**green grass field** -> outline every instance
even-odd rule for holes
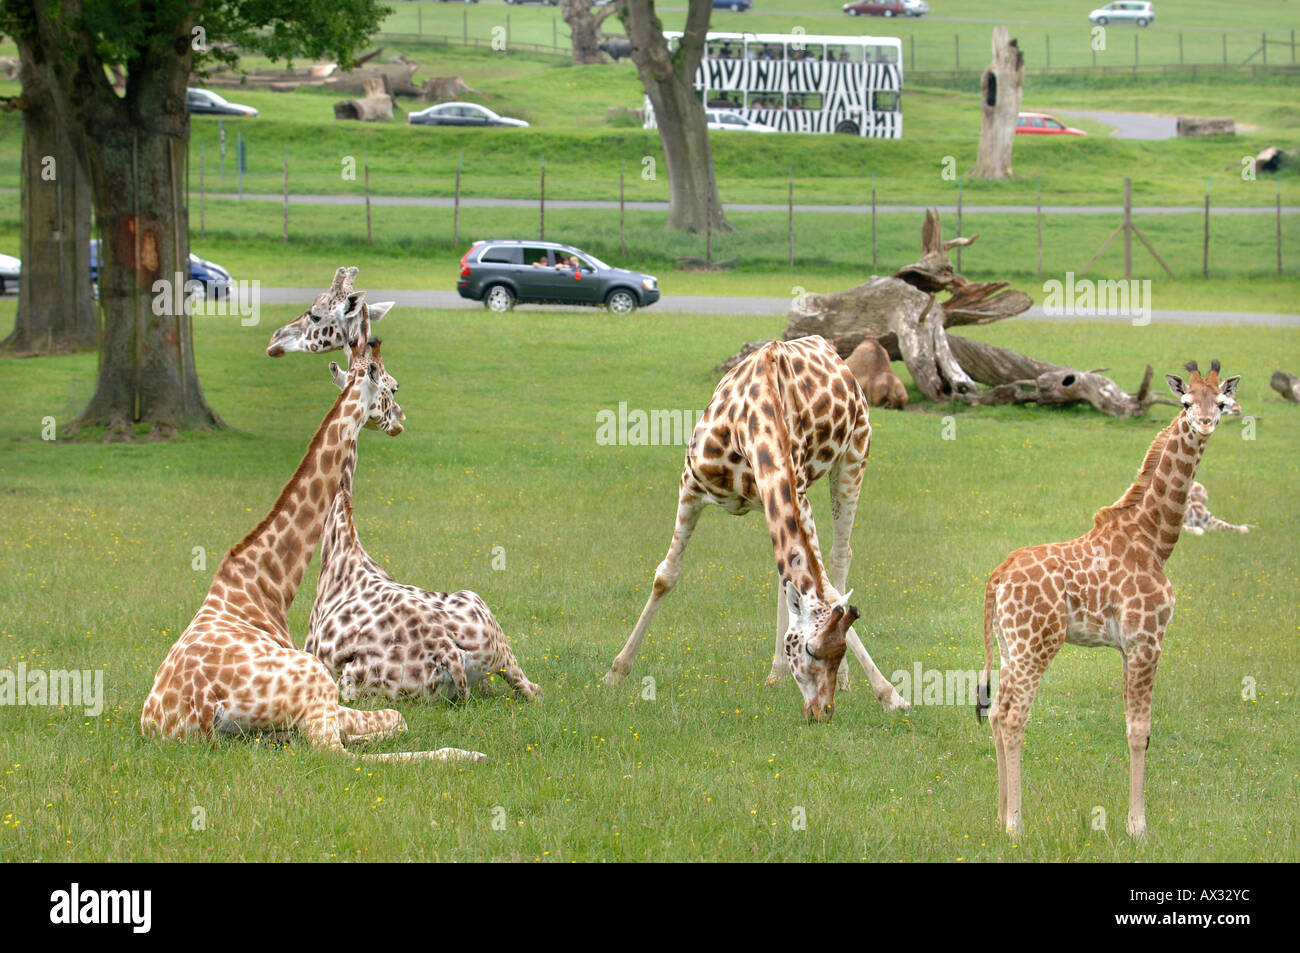
[[[500,694],[449,707],[402,703],[411,732],[382,751],[456,745],[488,752],[484,766],[367,765],[294,746],[150,744],[138,734],[139,708],[159,661],[199,604],[221,553],[264,515],[334,396],[323,357],[264,358],[266,337],[293,309],[269,308],[259,328],[213,318],[196,319],[198,363],[208,397],[232,429],[131,446],[41,438],[44,417],[65,428],[91,391],[95,355],[0,361],[0,521],[0,667],[103,670],[107,708],[100,718],[69,708],[1,707],[0,860],[44,860],[1245,860],[1300,860],[1295,670],[1300,661],[1296,498],[1298,411],[1267,389],[1268,373],[1300,352],[1300,330],[1006,322],[972,334],[1078,367],[1104,365],[1130,386],[1148,360],[1162,372],[1214,356],[1244,376],[1239,396],[1258,433],[1245,441],[1241,421],[1225,420],[1200,469],[1217,515],[1260,526],[1251,536],[1185,537],[1168,566],[1179,599],[1157,683],[1148,775],[1149,842],[1134,846],[1123,833],[1128,771],[1117,657],[1108,651],[1065,648],[1046,677],[1027,736],[1025,836],[1012,843],[996,829],[993,744],[968,707],[919,705],[908,715],[884,715],[859,676],[828,727],[801,725],[794,686],[766,691],[775,599],[770,551],[760,518],[706,514],[630,680],[614,690],[598,683],[639,612],[670,535],[682,448],[598,445],[595,415],[603,408],[702,409],[714,387],[710,368],[743,341],[780,332],[781,320],[644,313],[622,322],[597,312],[515,313],[489,323],[480,312],[395,312],[383,323],[388,369],[400,380],[409,427],[398,439],[363,433],[356,497],[362,539],[397,579],[437,589],[474,588],[489,602],[546,699],[533,707]],[[1077,535],[1124,490],[1169,407],[1138,421],[1029,409],[879,411],[855,538],[854,600],[865,612],[859,631],[882,671],[980,668],[982,592],[988,573],[1014,547]],[[316,582],[313,566],[289,618],[301,642]],[[827,534],[826,489],[811,494]],[[193,570],[194,546],[206,548],[207,570]],[[12,299],[0,303],[0,329],[13,320]],[[946,413],[954,414],[956,440],[943,440]],[[1108,816],[1106,831],[1091,828],[1096,807]],[[492,569],[494,547],[504,547],[505,569]],[[654,678],[655,700],[643,698],[644,677]]]

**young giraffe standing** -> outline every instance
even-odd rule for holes
[[[433,592],[397,583],[370,557],[360,542],[353,519],[352,493],[357,451],[353,445],[345,459],[341,484],[326,515],[321,547],[321,570],[304,649],[320,659],[342,685],[347,699],[357,687],[377,691],[393,699],[405,694],[466,699],[471,686],[487,675],[499,672],[518,693],[530,701],[541,696],[540,688],[526,678],[492,612],[477,594],[464,590],[453,593]],[[329,365],[340,387],[347,383],[337,364]],[[381,342],[371,341],[371,355],[379,361]]]
[[[1182,411],[1151,445],[1135,482],[1117,502],[1096,514],[1092,531],[1073,541],[1024,548],[1015,552],[993,572],[986,589],[985,630],[986,663],[981,679],[977,719],[989,710],[988,691],[994,638],[998,645],[1001,667],[991,721],[997,757],[999,786],[998,821],[1013,835],[1021,829],[1021,753],[1026,724],[1039,681],[1063,643],[1112,647],[1121,651],[1130,764],[1130,798],[1127,828],[1132,837],[1142,837],[1146,830],[1144,788],[1145,757],[1150,735],[1152,690],[1163,639],[1174,605],[1174,594],[1163,568],[1178,540],[1188,496],[1201,455],[1224,410],[1232,408],[1239,377],[1220,380],[1218,360],[1205,378],[1191,361],[1189,382],[1167,374],[1168,385],[1182,403]]]
[[[768,684],[776,685],[787,673],[793,674],[804,699],[804,718],[823,720],[831,718],[837,681],[847,680],[847,666],[840,667],[848,643],[864,668],[874,692],[887,711],[909,707],[875,666],[852,627],[859,614],[843,594],[852,556],[850,540],[871,434],[867,404],[851,371],[822,336],[810,336],[787,342],[772,341],[740,362],[719,383],[690,440],[680,485],[676,527],[668,553],[656,570],[652,592],[631,635],[606,676],[606,684],[616,684],[628,674],[661,600],[679,580],[683,552],[706,504],[717,504],[734,516],[762,506],[769,527],[779,581],[776,647]],[[832,581],[823,567],[812,510],[805,495],[807,487],[829,473],[834,531],[831,553]]]
[[[296,648],[284,621],[321,533],[326,509],[363,423],[370,421],[389,434],[401,433],[402,411],[391,396],[391,383],[379,361],[359,352],[342,391],[312,439],[303,458],[266,518],[224,557],[202,606],[164,659],[140,714],[143,734],[175,738],[299,730],[316,746],[345,754],[344,743],[388,737],[406,727],[397,710],[357,711],[338,705],[338,689],[320,660]],[[368,760],[483,760],[483,754],[446,748],[435,751],[362,755]]]

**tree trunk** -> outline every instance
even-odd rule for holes
[[[1275,370],[1270,381],[1270,387],[1287,400],[1294,402],[1300,402],[1300,377],[1288,373],[1281,370]]]
[[[570,29],[574,65],[590,65],[604,63],[604,53],[598,48],[602,40],[601,26],[606,18],[617,12],[619,5],[618,0],[613,0],[597,10],[592,9],[592,0],[560,0],[561,16]]]
[[[1017,119],[1022,101],[1024,70],[1024,58],[1016,40],[1010,39],[1007,27],[997,26],[993,32],[993,63],[984,72],[981,83],[982,122],[976,163],[969,173],[972,177],[988,179],[1006,179],[1013,177],[1012,156]]]
[[[652,0],[626,0],[621,16],[632,47],[632,56],[644,89],[653,107],[663,149],[670,190],[668,228],[693,233],[705,232],[711,216],[714,231],[731,231],[722,209],[712,171],[713,165],[704,107],[694,88],[695,75],[702,56],[711,10],[711,0],[690,0],[685,31],[676,52],[670,53]]]
[[[100,333],[89,275],[89,246],[92,191],[83,166],[58,121],[48,84],[31,58],[23,55],[21,72],[23,129],[21,165],[21,249],[22,273],[14,331],[2,342],[4,347],[20,354],[61,353],[95,348]]]
[[[137,425],[149,426],[153,436],[165,437],[180,429],[205,429],[224,425],[206,403],[195,369],[191,318],[185,303],[188,245],[186,190],[189,121],[185,91],[193,60],[191,32],[198,19],[198,8],[178,3],[171,23],[156,11],[150,40],[132,52],[125,66],[126,86],[120,94],[112,88],[93,34],[75,28],[85,13],[79,0],[37,0],[30,8],[25,42],[36,65],[50,77],[50,90],[63,127],[86,163],[102,245],[100,249],[99,284],[104,323],[100,336],[98,377],[94,395],[73,428],[105,426],[109,437],[128,437]]]

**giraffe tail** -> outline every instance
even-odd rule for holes
[[[992,655],[992,631],[995,607],[995,594],[994,579],[991,578],[986,589],[984,613],[984,631],[985,665],[979,678],[977,703],[975,709],[977,723],[982,723],[991,707],[990,682]]]

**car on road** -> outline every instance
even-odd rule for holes
[[[204,299],[210,298],[214,299],[229,298],[233,281],[230,272],[222,266],[189,253],[187,280],[201,282]],[[99,239],[93,239],[90,243],[89,253],[90,273],[91,280],[97,289],[100,245]]]
[[[1067,126],[1051,115],[1040,113],[1022,112],[1018,114],[1016,129],[1016,135],[1057,135],[1086,136],[1087,132]]]
[[[17,291],[21,275],[21,262],[18,258],[4,254],[0,254],[0,295],[11,289]]]
[[[745,131],[767,133],[779,131],[774,127],[750,120],[737,113],[724,110],[706,110],[707,129],[715,130]]]
[[[1155,21],[1155,12],[1153,3],[1140,0],[1118,0],[1100,8],[1093,10],[1089,15],[1090,22],[1104,26],[1111,22],[1120,23],[1132,23],[1140,27],[1146,27]]]
[[[610,266],[599,259],[572,246],[554,242],[503,239],[476,241],[461,259],[457,290],[461,297],[482,302],[487,309],[498,313],[509,311],[517,302],[601,306],[615,314],[628,314],[660,299],[656,276]]]
[[[556,6],[560,0],[504,0],[508,4],[513,4],[536,3],[544,5]]]
[[[745,12],[750,10],[753,6],[752,0],[712,0],[712,5],[713,9],[728,10],[732,12]]]
[[[255,118],[259,115],[259,111],[253,107],[241,104],[229,102],[219,95],[209,90],[190,87],[187,91],[187,108],[190,114],[201,115],[227,115],[251,117]]]
[[[905,4],[900,0],[854,0],[856,1],[844,4],[842,8],[843,12],[851,16],[867,15],[874,16],[882,16],[888,18],[907,15]]]
[[[474,103],[462,102],[448,102],[435,105],[419,111],[408,114],[407,120],[408,124],[484,127],[489,126],[528,127],[529,123],[523,120],[501,116],[486,107]]]

